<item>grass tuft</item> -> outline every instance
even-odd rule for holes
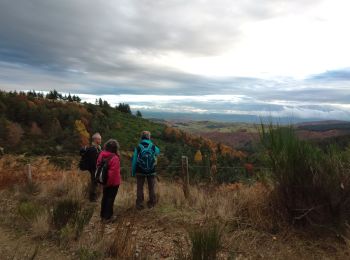
[[[222,233],[218,225],[214,224],[213,225],[200,227],[201,228],[196,228],[189,232],[190,238],[192,245],[192,252],[191,250],[193,260],[212,260],[217,259],[217,255],[221,247],[221,241]]]
[[[54,226],[58,229],[62,229],[64,227],[71,221],[75,219],[76,219],[78,213],[80,209],[80,203],[77,201],[70,199],[65,199],[60,201],[58,201],[53,210],[53,222]]]

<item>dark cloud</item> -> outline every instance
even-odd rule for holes
[[[276,0],[262,1],[248,0],[232,4],[231,0],[210,1],[194,0],[145,1],[127,0],[121,1],[63,0],[56,1],[38,0],[0,0],[0,88],[8,90],[21,90],[36,89],[42,91],[55,88],[61,91],[80,94],[103,95],[135,94],[160,95],[186,95],[188,100],[173,101],[169,104],[154,105],[153,109],[177,109],[221,111],[241,111],[242,113],[268,111],[279,113],[297,109],[302,112],[318,111],[331,113],[335,108],[331,107],[324,109],[317,102],[341,104],[349,103],[350,95],[349,84],[350,70],[329,71],[304,80],[297,80],[286,78],[269,80],[265,79],[242,77],[230,77],[222,78],[196,75],[153,62],[152,60],[173,53],[193,57],[221,55],[240,42],[243,33],[242,24],[247,21],[255,22],[295,12],[302,12],[320,2],[319,0],[299,1]],[[212,100],[196,101],[190,97],[201,95],[241,95],[241,101]],[[134,102],[133,106],[149,106],[158,102],[154,100],[150,103]]]

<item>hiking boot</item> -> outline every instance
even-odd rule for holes
[[[151,208],[155,207],[155,203],[151,202],[148,202],[147,205],[150,210]]]
[[[107,219],[105,218],[101,218],[101,223],[104,224],[110,224],[114,221],[113,220],[112,218]]]
[[[97,194],[89,194],[89,201],[92,202],[97,202]]]
[[[139,210],[143,210],[144,208],[144,206],[142,205],[136,205],[136,209]]]

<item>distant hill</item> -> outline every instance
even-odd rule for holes
[[[232,114],[208,113],[187,113],[165,112],[155,112],[147,110],[143,112],[145,118],[154,119],[160,119],[168,121],[176,121],[180,122],[193,121],[203,121],[235,123],[255,123],[259,124],[261,121],[267,122],[272,121],[281,124],[294,124],[320,120],[316,118],[309,118],[283,117],[270,117],[267,112],[265,116],[250,115]]]
[[[322,132],[324,131],[335,130],[350,131],[350,121],[326,120],[328,121],[322,121],[308,122],[297,124],[297,128],[299,129],[313,131],[317,131]]]
[[[247,123],[236,123],[209,121],[201,121],[187,120],[183,121],[179,120],[170,120],[166,122],[171,126],[190,132],[212,140],[216,142],[220,142],[229,145],[235,149],[246,151],[252,151],[254,148],[254,142],[257,142],[259,138],[258,132],[259,124]],[[331,138],[350,136],[350,121],[329,120],[324,121],[313,121],[294,124],[297,129],[297,133],[302,139],[316,140],[320,141]]]

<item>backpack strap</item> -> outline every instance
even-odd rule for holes
[[[111,154],[110,156],[106,158],[106,162],[109,162],[114,156],[114,154]]]

